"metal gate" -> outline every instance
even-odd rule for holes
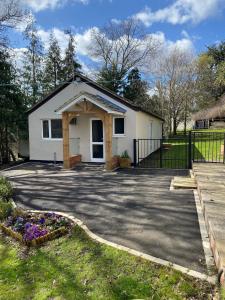
[[[192,162],[201,162],[224,163],[224,150],[225,132],[189,132],[189,135],[179,135],[170,138],[154,139],[134,139],[134,165],[138,167],[147,168],[159,168],[182,169],[190,169],[192,166]]]
[[[212,132],[206,132],[192,132],[192,154],[193,162],[203,162],[220,163],[224,163],[225,152],[224,151],[225,132],[220,132],[216,131]]]

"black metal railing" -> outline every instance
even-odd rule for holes
[[[205,162],[220,163],[224,163],[224,149],[225,133],[223,132],[218,132],[214,131],[216,132],[192,132],[192,153],[193,161],[196,162]]]
[[[183,169],[190,169],[192,165],[192,162],[207,162],[224,163],[224,150],[225,132],[190,132],[186,135],[178,135],[173,137],[157,139],[134,139],[134,165],[145,168],[160,168]]]

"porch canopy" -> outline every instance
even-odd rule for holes
[[[63,152],[64,168],[70,168],[70,161],[69,138],[69,127],[70,121],[74,118],[83,114],[88,114],[101,119],[104,125],[105,156],[106,166],[107,169],[111,169],[112,159],[112,115],[123,115],[127,112],[123,105],[117,104],[99,95],[95,95],[87,92],[83,92],[73,97],[67,101],[56,110],[56,114],[62,114],[63,136]]]

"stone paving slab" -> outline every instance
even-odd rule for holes
[[[195,163],[193,166],[193,171],[197,181],[199,196],[203,209],[207,228],[211,243],[211,247],[213,251],[216,264],[219,271],[220,277],[222,282],[225,283],[225,274],[224,276],[225,268],[225,164],[199,163]]]

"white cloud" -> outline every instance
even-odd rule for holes
[[[173,24],[183,24],[187,22],[198,23],[208,18],[217,14],[223,10],[225,6],[225,0],[176,0],[174,3],[166,7],[153,12],[149,7],[144,7],[146,8],[138,13],[133,17],[143,22],[147,27],[156,22],[167,22]]]
[[[167,52],[175,47],[187,51],[192,52],[194,48],[193,44],[191,40],[188,36],[182,38],[175,41],[172,41],[166,38],[163,32],[159,31],[148,35],[152,39],[154,44],[160,44],[160,51]],[[91,40],[91,35],[93,30],[99,31],[99,27],[93,27],[86,30],[82,33],[76,33],[74,36],[76,44],[76,51],[78,55],[87,56],[95,62],[100,62],[96,58],[90,57],[90,50],[92,41]],[[68,35],[65,34],[65,32],[58,28],[54,28],[51,30],[38,29],[38,33],[44,46],[45,51],[47,51],[49,46],[49,39],[52,31],[57,39],[62,50],[63,51],[66,49],[68,41]]]
[[[63,30],[56,28],[54,28],[51,30],[38,29],[38,34],[43,44],[45,52],[46,50],[47,52],[49,45],[49,40],[51,32],[54,34],[58,41],[60,46],[63,51],[66,49],[68,42],[68,36]],[[100,30],[96,27],[93,27],[86,30],[82,33],[76,33],[74,36],[76,44],[76,49],[77,53],[81,55],[88,56],[89,52],[88,49],[90,48],[91,44],[91,34],[92,30]]]
[[[49,44],[50,34],[53,33],[57,40],[61,49],[64,51],[67,46],[68,42],[68,36],[64,31],[57,28],[53,28],[52,30],[47,30],[47,31],[43,29],[38,29],[38,31],[37,32],[43,44],[45,52],[46,51],[47,51],[49,47]]]
[[[110,20],[112,21],[111,22],[115,24],[120,24],[121,22],[121,20],[114,18]]]
[[[100,30],[96,27],[93,27],[85,31],[81,34],[82,33],[78,33],[75,35],[75,39],[77,46],[77,52],[80,54],[84,55],[88,55],[89,53],[88,49],[91,47],[91,35],[93,30],[99,31]]]
[[[172,41],[168,39],[166,39],[165,34],[162,32],[161,31],[151,34],[150,35],[152,38],[160,44],[160,48],[159,52],[168,52],[174,49],[175,48],[177,48],[183,51],[188,52],[194,52],[194,46],[190,38],[189,37],[185,37],[181,39],[175,40],[177,41]]]
[[[190,37],[187,31],[186,30],[182,30],[181,33],[181,35],[185,38],[189,39]]]
[[[152,61],[153,69],[157,62],[161,59],[170,53],[174,48],[179,49],[183,51],[193,53],[194,51],[194,46],[191,40],[188,36],[182,38],[175,41],[172,41],[166,38],[165,34],[160,31],[150,34],[149,33],[149,38],[153,39],[153,42],[160,45],[159,50],[158,48],[157,53]],[[100,30],[96,27],[86,29],[83,33],[76,33],[74,36],[76,43],[76,50],[79,61],[81,64],[85,73],[90,76],[94,76],[95,72],[95,67],[97,67],[99,62],[94,58],[90,56],[89,51],[91,44],[91,34],[92,30]],[[68,41],[68,37],[65,32],[57,28],[53,28],[52,30],[45,30],[41,28],[38,31],[38,33],[44,46],[44,50],[47,51],[49,46],[49,40],[51,32],[53,32],[58,41],[63,53],[66,48]],[[15,56],[15,60],[22,61],[23,53],[26,49],[22,48],[20,49],[14,49]],[[148,73],[151,69],[150,65],[146,64],[146,68],[141,68],[141,71]],[[88,64],[82,61],[88,61]],[[85,59],[86,56],[89,59]]]
[[[55,9],[63,6],[68,2],[78,2],[84,4],[88,4],[89,0],[71,0],[73,1],[65,0],[21,0],[24,5],[27,6],[36,12],[47,9]]]
[[[191,40],[187,38],[183,38],[183,39],[178,40],[174,42],[168,41],[168,49],[171,50],[175,48],[179,49],[185,52],[192,52],[194,51],[194,47],[192,42]]]

